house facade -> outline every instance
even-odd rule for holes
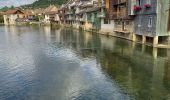
[[[102,34],[109,32],[110,33],[114,31],[114,20],[110,17],[110,13],[111,9],[110,0],[102,0],[100,1],[101,9],[98,17],[101,18],[101,28],[100,33],[104,33]]]
[[[51,5],[45,9],[43,13],[44,15],[44,23],[49,24],[52,22],[57,22],[58,24],[59,20],[58,9],[56,6],[52,5]]]
[[[134,15],[134,32],[138,41],[142,41],[142,43],[147,43],[145,42],[151,43],[156,47],[160,42],[160,44],[164,42],[169,41],[169,36],[170,36],[168,28],[170,24],[168,24],[169,22],[169,3],[170,1],[168,0],[129,0],[129,2],[131,5],[131,7],[129,7],[131,12],[130,14]]]
[[[23,19],[25,17],[23,12],[22,11],[18,9],[13,9],[15,10],[9,10],[3,13],[4,15],[3,14],[4,20],[4,24],[7,25],[16,25],[17,21],[17,19]]]

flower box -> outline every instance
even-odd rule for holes
[[[146,8],[150,8],[151,6],[151,4],[145,4],[144,7]]]
[[[140,11],[142,8],[140,6],[136,6],[136,4],[133,9],[135,11]]]

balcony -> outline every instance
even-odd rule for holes
[[[107,15],[103,12],[100,12],[97,17],[100,18],[105,18],[106,16]]]
[[[113,6],[122,5],[127,3],[129,1],[125,0],[113,0]]]
[[[128,17],[129,16],[125,13],[127,12],[114,12],[111,14],[111,18],[114,19],[124,19]]]

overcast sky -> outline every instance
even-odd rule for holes
[[[36,0],[0,0],[0,7],[9,6],[13,6],[11,5],[17,6],[31,3]]]

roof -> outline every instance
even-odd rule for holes
[[[86,12],[94,12],[100,10],[101,7],[92,7],[94,8],[87,9]]]
[[[35,13],[33,10],[29,9],[22,11],[27,15],[34,15]]]
[[[58,8],[56,6],[52,5],[51,5],[45,9],[43,13],[46,14],[50,13],[51,11],[51,13],[58,12]]]
[[[57,11],[49,11],[51,12],[48,12],[44,13],[49,15],[52,14],[57,14],[59,12]]]
[[[38,14],[42,14],[43,13],[45,9],[41,8],[37,9],[36,10],[35,8],[34,13],[38,15]]]
[[[99,11],[101,7],[92,7],[94,8],[89,8],[81,11],[77,14],[80,14],[92,12]]]
[[[25,13],[18,9],[11,9],[13,10],[8,10],[5,12],[4,13],[5,15],[12,14],[17,14],[18,13],[23,14]]]

